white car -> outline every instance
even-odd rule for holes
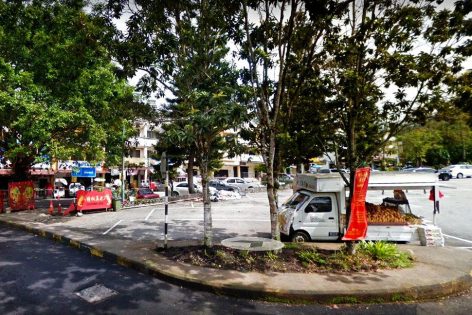
[[[451,174],[452,178],[456,178],[460,179],[466,177],[472,177],[472,165],[464,164],[459,164],[455,165],[451,165],[444,169],[446,170]]]
[[[79,183],[71,183],[69,186],[69,195],[70,197],[74,197],[80,189],[81,190],[85,190],[85,186]]]
[[[248,188],[259,188],[264,187],[266,186],[262,185],[260,181],[256,178],[244,178],[245,182],[249,184]]]
[[[189,186],[188,182],[174,182],[172,194],[174,196],[182,196],[189,195]],[[198,185],[194,184],[195,193],[196,192],[202,192],[202,187]]]

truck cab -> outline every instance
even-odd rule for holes
[[[345,207],[345,193],[344,182],[339,174],[312,174],[304,176],[298,176],[296,181],[295,192],[281,207],[279,213],[279,224],[281,233],[285,236],[289,236],[294,241],[299,242],[308,241],[312,239],[321,240],[337,240],[341,234],[341,214]]]
[[[314,193],[307,190],[302,190],[296,192],[287,202],[283,204],[282,209],[279,214],[282,218],[281,232],[287,235],[292,234],[292,239],[297,242],[309,241],[314,234],[318,240],[337,240],[340,234],[339,229],[339,221],[337,197],[335,193]]]

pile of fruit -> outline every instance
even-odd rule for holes
[[[422,224],[422,222],[421,218],[416,216],[412,214],[405,214],[405,218],[408,223],[411,224],[415,225],[416,224]]]
[[[422,222],[421,218],[409,213],[405,214],[401,213],[397,208],[392,206],[378,205],[366,202],[366,207],[367,219],[368,223],[378,224],[381,223],[406,224],[421,224]]]
[[[408,222],[405,215],[401,214],[396,207],[380,205],[376,205],[371,203],[366,202],[366,206],[367,218],[368,223],[380,223],[407,224]]]

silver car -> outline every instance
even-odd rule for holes
[[[247,182],[242,178],[238,177],[229,177],[221,181],[226,184],[233,187],[237,187],[241,192],[246,192],[248,188],[252,188],[255,186]]]

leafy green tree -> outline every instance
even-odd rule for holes
[[[442,104],[442,100],[447,93],[445,83],[459,71],[463,57],[455,53],[454,46],[461,22],[456,10],[439,9],[435,1],[368,0],[364,1],[352,1],[345,11],[343,15],[324,37],[325,62],[322,73],[331,90],[331,97],[325,98],[326,104],[323,110],[331,114],[325,125],[338,130],[325,140],[326,146],[347,148],[345,159],[350,171],[350,193],[352,198],[355,169],[361,165],[370,162],[371,158],[381,150],[390,139],[411,123],[422,123],[433,114],[435,109]],[[350,219],[350,212],[348,208],[346,217]]]
[[[472,73],[471,68],[460,75],[456,78],[452,79],[450,83],[451,89],[455,94],[455,97],[451,100],[456,107],[461,109],[469,114],[469,120],[468,122],[471,127],[472,125],[472,119],[470,118],[472,115]]]
[[[440,167],[454,163],[466,162],[471,160],[472,148],[472,130],[467,124],[468,116],[456,109],[450,108],[451,113],[446,114],[438,113],[433,121],[431,120],[423,126],[410,127],[399,135],[399,140],[401,141],[402,151],[401,155],[403,160],[415,161],[417,166],[426,165]]]
[[[118,49],[118,60],[131,75],[138,69],[144,70],[147,74],[140,79],[139,87],[144,92],[153,92],[159,95],[167,94],[168,102],[161,112],[163,119],[163,132],[161,136],[165,148],[175,148],[179,155],[187,153],[190,160],[193,155],[202,175],[204,217],[204,244],[212,247],[212,230],[211,207],[208,184],[211,171],[219,167],[224,152],[229,146],[224,140],[223,131],[237,127],[244,120],[246,109],[238,103],[238,73],[226,59],[229,51],[227,47],[228,40],[225,13],[227,8],[224,1],[212,0],[197,0],[193,1],[165,2],[159,1],[138,1],[128,5],[133,7],[133,11],[129,19],[127,36],[117,44]],[[110,1],[107,9],[116,9],[114,13],[121,13],[123,2]]]
[[[2,130],[0,141],[6,157],[11,160],[17,178],[26,178],[30,167],[38,157],[47,155],[52,158],[65,159],[71,158],[98,161],[106,159],[109,164],[116,164],[123,148],[122,133],[123,120],[132,119],[138,115],[149,113],[148,109],[133,101],[132,88],[115,76],[115,68],[111,63],[111,57],[102,43],[109,39],[107,29],[102,20],[84,12],[85,1],[44,1],[29,2],[18,1],[0,2],[0,122]]]
[[[415,128],[408,132],[402,135],[398,138],[402,145],[402,156],[404,160],[413,161],[415,162],[416,166],[422,166],[427,161],[426,157],[428,152],[433,149],[437,150],[439,145],[441,142],[441,138],[440,134],[438,130],[433,130],[429,128],[425,127],[418,127],[420,128]]]
[[[312,142],[304,153],[302,142],[310,138],[303,128],[308,124],[317,122],[318,116],[309,121],[306,105],[321,97],[309,92],[307,86],[319,87],[319,63],[324,57],[319,50],[322,39],[327,29],[349,1],[276,1],[262,0],[260,1],[242,1],[235,27],[233,38],[240,49],[240,59],[248,63],[244,70],[242,79],[249,97],[250,110],[253,114],[252,140],[258,147],[263,157],[267,173],[267,189],[270,211],[272,238],[279,238],[277,218],[277,176],[285,161],[306,161],[312,153],[320,151]],[[315,98],[309,101],[307,93]],[[300,118],[294,125],[294,116]],[[249,17],[259,17],[256,21]]]

